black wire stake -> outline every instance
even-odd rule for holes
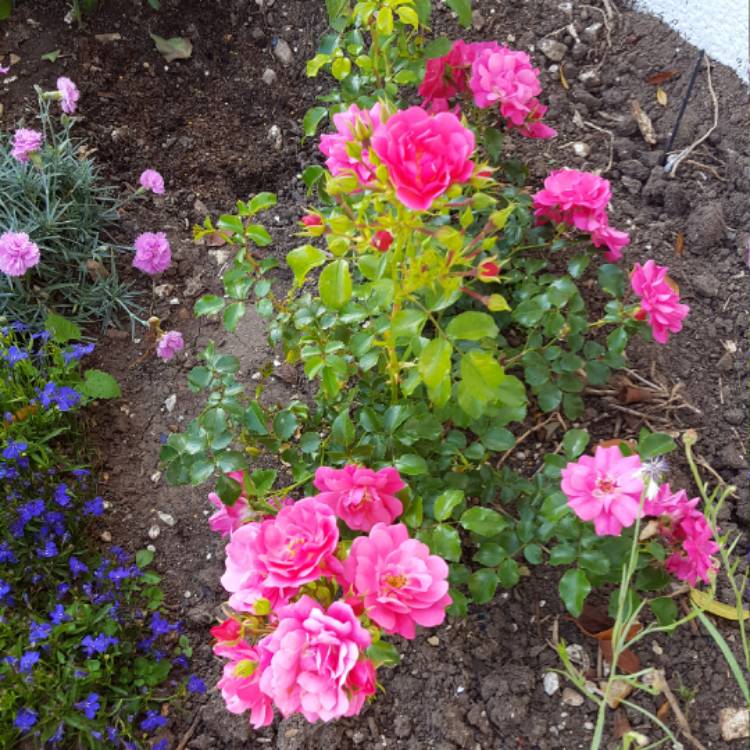
[[[696,82],[697,77],[701,67],[706,50],[701,49],[697,60],[691,75],[685,95],[680,106],[677,118],[668,142],[662,161],[662,166],[666,165],[669,153],[672,149],[675,140],[677,135],[690,98]]]

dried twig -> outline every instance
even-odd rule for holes
[[[545,421],[534,426],[529,429],[518,438],[512,448],[505,452],[498,462],[496,468],[499,470],[504,464],[510,456],[518,447],[522,443],[532,434],[540,429],[552,421],[556,420],[559,414],[555,413],[546,419]]]
[[[665,675],[664,670],[655,670],[655,686],[661,690],[669,703],[675,716],[675,718],[684,736],[693,746],[697,750],[706,750],[705,746],[696,738],[692,734],[686,718],[680,706],[667,682]]]
[[[187,731],[183,735],[175,750],[185,750],[189,741],[190,741],[196,730],[203,710],[203,705],[196,712],[192,722]]]

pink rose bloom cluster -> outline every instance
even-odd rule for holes
[[[709,524],[703,513],[697,508],[698,498],[688,499],[686,491],[673,492],[668,484],[661,484],[652,498],[642,500],[646,470],[638,455],[624,457],[617,446],[606,447],[598,446],[593,456],[583,456],[576,462],[569,463],[562,471],[561,489],[568,499],[568,505],[582,521],[593,521],[596,535],[620,535],[622,529],[631,527],[639,517],[657,517],[659,532],[671,552],[665,563],[665,568],[678,578],[694,585],[699,578],[708,584],[710,575],[719,566],[713,556],[718,549]]]
[[[156,348],[156,353],[158,357],[165,361],[171,360],[176,354],[184,349],[184,342],[182,334],[178,331],[171,330],[164,333],[158,341]]]
[[[43,141],[43,135],[40,131],[22,128],[18,128],[14,134],[11,156],[21,163],[28,163],[30,154],[37,151],[41,148]]]
[[[156,233],[146,232],[138,236],[134,242],[135,254],[132,266],[150,275],[155,275],[166,270],[171,265],[171,248],[166,235],[162,232]]]
[[[23,232],[6,232],[0,236],[0,271],[9,276],[19,277],[24,275],[26,271],[38,264],[40,259],[40,252],[38,246],[30,239],[29,235]]]
[[[533,195],[533,203],[538,221],[548,220],[570,226],[590,235],[595,247],[607,246],[605,257],[608,261],[617,262],[622,256],[622,249],[630,241],[627,233],[615,229],[609,226],[607,208],[611,198],[611,191],[609,181],[595,174],[572,169],[562,169],[551,172],[544,181],[544,188]]]
[[[678,333],[682,327],[682,322],[689,312],[689,306],[679,302],[679,292],[669,283],[667,267],[657,265],[653,260],[649,260],[642,266],[636,262],[630,278],[631,287],[640,299],[640,305],[635,317],[647,321],[651,328],[654,339],[658,342],[664,344],[668,341],[669,333]]]
[[[450,100],[459,95],[470,92],[476,105],[480,108],[498,107],[507,127],[518,129],[521,134],[530,138],[549,138],[556,135],[556,131],[540,121],[546,113],[547,107],[541,104],[537,98],[541,91],[538,69],[534,68],[527,53],[514,50],[494,42],[466,43],[462,40],[457,40],[447,55],[427,61],[425,77],[419,89],[424,105],[429,106],[432,111],[444,111],[448,109]]]
[[[139,183],[144,190],[148,190],[159,195],[164,194],[165,190],[164,181],[162,176],[158,171],[151,169],[146,169],[140,176]]]
[[[74,114],[77,108],[77,103],[80,97],[80,93],[77,87],[73,81],[66,77],[59,77],[56,82],[57,90],[61,100],[61,107],[63,111],[68,114]]]
[[[208,496],[208,501],[218,510],[208,518],[209,527],[223,536],[228,536],[242,525],[249,514],[249,504],[243,490],[232,505],[227,505],[222,502],[218,494],[211,492]],[[236,471],[226,475],[244,487],[244,471]]]
[[[238,614],[212,629],[215,653],[228,660],[218,686],[231,713],[248,712],[255,728],[272,722],[275,707],[285,717],[299,713],[312,722],[356,715],[376,689],[376,665],[365,654],[372,642],[372,626],[413,639],[417,625],[440,625],[450,602],[447,564],[420,541],[411,538],[405,525],[391,523],[404,509],[395,494],[405,487],[397,471],[390,467],[376,471],[352,465],[340,469],[320,467],[313,482],[322,493],[290,504],[284,500],[277,515],[246,523],[250,504],[242,495],[231,508],[223,508],[218,497],[210,501],[220,509],[211,519],[212,527],[230,535],[222,584],[231,595],[228,603]],[[358,536],[349,546],[339,544],[339,519],[355,530],[370,531],[368,536]],[[229,476],[241,482],[241,472]]]

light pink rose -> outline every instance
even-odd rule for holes
[[[134,244],[135,250],[135,255],[132,265],[136,268],[150,275],[155,275],[164,271],[171,265],[171,248],[166,235],[162,232],[155,233],[147,232],[137,236]]]
[[[61,107],[64,113],[73,114],[77,108],[77,103],[80,97],[80,93],[77,87],[72,80],[66,77],[59,77],[56,82],[57,89],[61,97]]]
[[[164,333],[157,342],[156,351],[157,356],[166,361],[171,360],[176,354],[184,349],[184,342],[182,334],[179,331],[171,330]]]
[[[371,643],[370,633],[363,627],[350,607],[341,601],[334,602],[327,610],[308,596],[303,596],[296,602],[278,611],[279,621],[275,631],[261,642],[262,648],[271,654],[270,663],[261,671],[260,688],[266,695],[270,696],[284,717],[299,712],[310,722],[331,720],[339,717],[352,715],[361,708],[368,690],[374,692],[374,681],[366,667],[358,668],[357,663],[365,659],[365,652]]]
[[[43,134],[39,131],[28,129],[20,128],[15,131],[13,139],[12,157],[21,163],[27,163],[31,154],[37,151],[41,148],[43,141]]]
[[[640,307],[636,315],[636,319],[646,319],[650,325],[654,339],[659,343],[666,344],[670,333],[678,333],[682,328],[682,322],[689,312],[689,306],[679,302],[679,294],[668,282],[668,268],[656,264],[653,260],[649,260],[642,266],[636,262],[630,278],[631,287],[640,299]]]
[[[395,114],[382,126],[377,129],[372,139],[372,147],[387,169],[399,200],[412,210],[425,211],[454,184],[468,181],[472,176],[474,165],[470,158],[475,146],[474,134],[462,125],[458,118],[451,113],[443,112],[433,115],[418,107],[411,107]]]
[[[369,140],[374,130],[382,124],[382,114],[379,102],[369,110],[360,108],[353,103],[346,111],[333,115],[333,123],[337,133],[321,135],[319,148],[326,157],[326,166],[334,176],[353,173],[364,187],[374,178],[375,168],[369,156]],[[362,151],[357,155],[353,155],[350,150],[352,144],[359,144]]]
[[[558,223],[563,223],[585,232],[592,232],[601,226],[607,224],[606,210],[612,196],[609,181],[592,173],[569,169],[560,169],[552,172],[546,177],[543,188],[532,197],[536,216],[540,219],[546,218]]]
[[[208,500],[218,510],[207,519],[211,530],[218,532],[223,536],[228,536],[243,524],[248,514],[249,506],[243,490],[239,496],[232,505],[225,505],[217,493],[211,492],[208,496]],[[227,473],[228,477],[236,481],[242,486],[244,481],[244,472],[240,471]]]
[[[328,505],[315,498],[306,498],[296,503],[283,507],[275,517],[247,524],[235,531],[227,547],[227,572],[221,582],[230,591],[239,591],[238,578],[244,575],[260,574],[268,588],[295,589],[322,576],[332,575],[340,570],[340,562],[334,557],[339,538],[335,515]]]
[[[255,648],[242,641],[243,646],[236,649],[233,655],[233,660],[224,665],[223,674],[217,685],[221,693],[228,711],[235,714],[240,714],[250,711],[250,720],[255,729],[272,724],[274,716],[272,699],[260,687],[261,679],[270,661],[271,654],[262,647],[262,642]],[[246,674],[252,662],[255,666],[251,674]]]
[[[641,514],[640,503],[643,486],[640,458],[636,455],[625,457],[617,446],[606,447],[598,446],[593,456],[584,455],[576,462],[569,463],[562,471],[561,489],[568,499],[568,505],[582,521],[593,521],[596,534],[619,536],[623,528],[630,527]]]
[[[593,231],[591,235],[591,240],[595,247],[607,246],[608,250],[604,255],[605,259],[610,262],[618,262],[622,257],[622,248],[628,245],[630,241],[630,237],[627,233],[613,228],[606,224],[602,224]]]
[[[22,276],[31,268],[37,265],[40,259],[40,252],[38,246],[30,240],[29,235],[23,232],[6,232],[0,236],[0,271],[6,275],[15,277]]]
[[[448,592],[448,566],[442,558],[431,554],[425,544],[410,537],[404,524],[388,525],[380,523],[373,527],[368,536],[360,536],[353,541],[349,555],[344,564],[343,587],[362,600],[367,615],[384,630],[411,639],[415,637],[416,625],[431,627],[441,624],[445,617],[445,609],[452,602]]]
[[[316,498],[327,504],[351,530],[369,531],[376,523],[390,523],[403,512],[402,502],[394,495],[406,486],[395,468],[387,467],[376,471],[354,465],[348,465],[341,469],[321,467],[316,470],[314,485],[320,492]]]
[[[163,194],[165,191],[163,176],[158,171],[151,169],[147,169],[140,175],[139,182],[142,188],[146,190],[149,190],[156,194]]]

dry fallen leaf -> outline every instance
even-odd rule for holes
[[[640,103],[636,100],[631,100],[631,109],[633,116],[637,123],[640,131],[645,142],[650,145],[656,145],[658,139],[652,123],[648,115],[641,107]]]
[[[95,281],[103,280],[109,276],[109,271],[99,260],[93,259],[88,259],[86,262],[86,269],[91,279]]]
[[[702,609],[725,619],[739,621],[739,616],[736,607],[716,601],[710,594],[691,588],[690,593],[690,600],[697,606]],[[750,612],[743,610],[742,619],[747,620],[750,616]]]
[[[658,86],[656,93],[656,97],[657,101],[661,106],[666,107],[668,102],[668,97],[666,91],[662,88]]]
[[[564,72],[564,68],[562,64],[561,64],[559,69],[559,73],[560,79],[561,84],[565,90],[569,90],[570,86]]]
[[[167,63],[177,60],[190,58],[192,54],[192,44],[189,39],[180,37],[174,37],[166,39],[155,34],[151,33],[150,36],[154,42],[157,50],[160,53]]]
[[[595,447],[603,447],[603,448],[615,446],[619,446],[624,443],[633,453],[637,453],[637,446],[635,441],[627,439],[619,439],[615,438],[599,442]]]
[[[678,256],[682,256],[684,252],[685,242],[685,234],[681,231],[677,233],[675,240],[675,251]]]
[[[631,727],[626,712],[622,709],[617,709],[613,715],[613,735],[619,740],[631,731]]]
[[[641,663],[639,657],[631,649],[624,649],[620,654],[617,663],[617,668],[622,672],[628,674],[633,674],[639,671],[641,667]],[[612,650],[612,645],[611,640],[598,639],[603,658],[611,664],[613,655]]]
[[[618,392],[618,400],[624,404],[636,403],[654,400],[657,395],[652,390],[631,385],[626,385]]]
[[[668,715],[670,711],[670,707],[669,702],[665,700],[659,707],[657,710],[656,715],[659,719],[664,720],[667,715]]]
[[[600,684],[600,688],[603,692],[608,690],[607,695],[607,705],[612,709],[616,709],[625,698],[632,693],[633,688],[626,680],[616,679],[608,683],[603,680]]]
[[[659,85],[668,81],[675,77],[677,75],[677,71],[671,70],[664,71],[658,72],[646,78],[646,83],[653,85]]]

